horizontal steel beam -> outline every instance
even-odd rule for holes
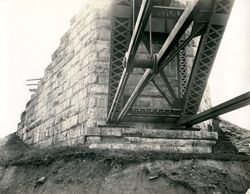
[[[154,61],[152,57],[151,56],[147,56],[146,59],[144,55],[142,56],[138,55],[140,56],[135,56],[133,60],[132,59],[132,64],[134,68],[153,68]]]
[[[184,8],[176,7],[164,6],[154,5],[153,8],[154,9],[158,10],[157,9],[163,10],[161,9],[168,11],[172,12],[171,11],[173,12],[174,11],[180,11],[182,13],[185,9]]]
[[[245,106],[250,105],[250,92],[247,92],[230,100],[211,108],[203,112],[193,116],[191,116],[179,122],[180,125],[193,125],[204,121],[218,116],[235,110],[241,108]]]
[[[132,115],[149,116],[164,116],[162,117],[168,116],[173,117],[171,116],[178,117],[179,117],[182,110],[180,109],[161,110],[155,109],[130,109],[127,114],[128,115]]]

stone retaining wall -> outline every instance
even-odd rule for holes
[[[105,122],[107,111],[107,104],[108,82],[109,71],[111,27],[110,14],[111,3],[107,0],[107,5],[101,8],[98,8],[89,6],[85,7],[72,19],[70,28],[61,39],[61,42],[58,48],[52,55],[52,62],[46,69],[43,77],[38,86],[37,92],[33,94],[30,100],[27,104],[25,112],[19,125],[17,133],[26,143],[45,147],[51,145],[68,145],[83,144],[85,135],[90,130]]]

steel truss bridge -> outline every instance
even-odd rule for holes
[[[117,124],[125,119],[129,116],[134,118],[138,117],[151,118],[149,117],[169,118],[175,118],[172,122],[177,126],[190,126],[242,107],[250,104],[250,92],[248,92],[203,112],[197,114],[218,49],[234,2],[234,0],[193,0],[184,8],[179,8],[171,6],[171,0],[144,0],[140,1],[132,0],[116,0],[112,13],[111,63],[109,97],[109,102],[108,123],[113,124]],[[147,110],[149,109],[140,110],[131,108],[144,89],[149,83],[153,84],[159,91],[171,108],[168,110]],[[195,37],[200,37],[190,75],[187,80],[185,65],[185,48]],[[175,57],[179,57],[178,68],[179,90],[181,94],[177,95],[172,86],[164,70]],[[144,72],[136,86],[125,102],[121,99],[124,97],[124,91],[132,72],[134,68],[142,68]],[[141,41],[145,46],[150,56],[148,59],[138,58],[136,54]],[[156,36],[166,37],[160,49],[157,53],[153,51],[153,45],[152,41]],[[161,18],[168,19],[175,21],[175,23],[171,29],[166,30],[162,28],[165,24]],[[164,88],[157,83],[156,76],[160,76],[165,86]],[[175,103],[174,103],[167,97],[166,92],[171,96]]]

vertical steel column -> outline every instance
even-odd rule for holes
[[[135,26],[133,32],[128,49],[123,59],[123,63],[124,69],[118,86],[111,106],[108,115],[108,122],[112,122],[115,113],[117,109],[118,102],[120,101],[121,95],[123,92],[128,79],[131,72],[133,68],[132,63],[131,63],[135,55],[142,37],[144,30],[146,25],[153,5],[152,0],[143,0]]]
[[[189,80],[185,97],[184,107],[182,115],[179,122],[188,116],[196,114],[198,110],[200,104],[207,84],[208,78],[218,50],[229,16],[234,0],[215,0],[215,2],[211,16],[209,22],[207,29],[204,35],[202,35],[196,55],[191,74]],[[219,19],[223,17],[223,20]]]

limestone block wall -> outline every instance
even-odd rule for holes
[[[32,95],[30,100],[27,104],[25,112],[22,115],[21,123],[19,123],[17,133],[26,143],[44,147],[51,145],[75,145],[84,143],[84,137],[91,129],[96,128],[98,124],[104,124],[107,113],[107,100],[110,54],[110,42],[111,26],[110,15],[111,1],[107,1],[107,4],[101,7],[95,7],[87,5],[72,19],[70,28],[61,39],[61,42],[58,48],[52,55],[52,62],[46,69],[43,77],[38,86],[36,93]]]

